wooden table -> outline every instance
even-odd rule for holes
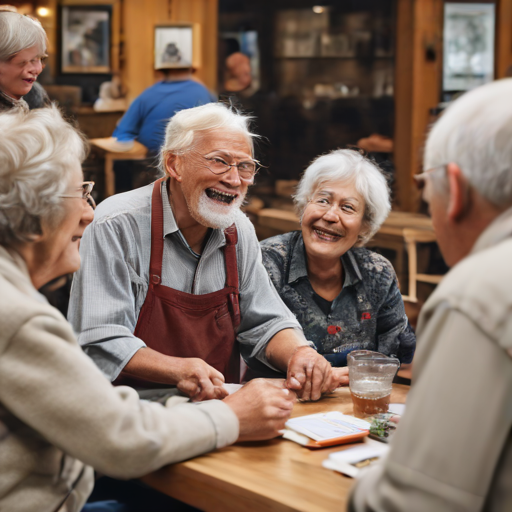
[[[115,177],[113,167],[115,160],[140,160],[146,158],[148,150],[145,146],[137,141],[133,141],[133,145],[130,150],[122,151],[116,151],[115,146],[116,140],[110,136],[106,138],[101,138],[91,139],[90,142],[92,146],[98,148],[104,152],[105,164],[104,168],[105,186],[105,198],[115,194]]]
[[[294,511],[311,512],[341,511],[345,509],[347,499],[353,480],[321,466],[322,461],[331,453],[344,448],[343,446],[318,450],[310,450],[287,440],[276,439],[271,441],[255,443],[244,443],[228,447],[185,462],[166,467],[143,478],[144,482],[162,492],[207,512],[244,512],[255,511],[290,512]],[[348,388],[343,388],[315,403],[296,403],[292,417],[337,410],[352,415],[352,404]],[[394,384],[391,403],[404,403],[409,390],[408,386]]]

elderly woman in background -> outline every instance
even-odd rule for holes
[[[294,199],[301,222],[301,230],[273,237],[261,242],[264,264],[280,296],[302,325],[306,338],[314,343],[318,351],[334,366],[346,366],[348,352],[360,349],[375,350],[390,356],[397,356],[404,365],[412,361],[416,340],[405,313],[404,306],[393,267],[387,259],[363,247],[379,228],[390,212],[389,191],[384,176],[372,162],[355,150],[338,150],[317,158],[306,170],[300,182]]]
[[[37,78],[42,71],[43,67],[42,61],[46,57],[47,39],[46,34],[39,21],[16,12],[0,10],[0,111],[14,108],[22,110],[28,110],[29,106],[23,97],[31,93],[32,98],[30,109],[47,105],[48,99],[44,89],[36,83]]]
[[[103,474],[120,478],[132,478],[148,473],[163,465],[195,456],[242,439],[253,440],[275,437],[289,416],[293,405],[294,394],[277,384],[260,380],[252,382],[223,401],[213,400],[199,405],[187,404],[175,396],[169,409],[156,403],[140,402],[135,391],[126,387],[114,388],[77,344],[71,328],[62,315],[48,304],[36,289],[61,275],[75,272],[80,264],[78,245],[85,229],[94,217],[88,201],[93,182],[83,182],[81,163],[85,156],[84,142],[79,134],[63,120],[55,107],[28,112],[11,111],[0,113],[0,495],[0,510],[12,512],[34,510],[78,512],[94,485],[93,467]],[[107,510],[134,510],[121,507]]]

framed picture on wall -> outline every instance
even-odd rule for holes
[[[87,5],[63,5],[61,9],[61,31],[60,35],[61,47],[61,73],[111,73],[111,58],[110,54],[111,42],[111,23],[112,7],[108,5],[91,6]]]
[[[490,3],[444,3],[444,18],[443,91],[464,91],[494,80],[495,14],[495,5]]]
[[[194,32],[192,24],[168,24],[166,25],[159,25],[155,26],[154,56],[154,69],[160,69],[187,68],[193,66],[193,50]]]

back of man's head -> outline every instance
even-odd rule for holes
[[[453,162],[457,164],[470,183],[482,197],[497,207],[502,208],[512,206],[512,79],[508,78],[496,81],[477,88],[463,95],[450,106],[431,130],[426,144],[424,160],[424,170],[430,169]]]

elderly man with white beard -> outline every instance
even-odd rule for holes
[[[253,183],[259,163],[253,159],[253,136],[248,127],[250,118],[232,111],[222,104],[210,104],[178,112],[169,122],[161,155],[161,167],[166,176],[151,185],[109,198],[98,206],[94,222],[85,231],[81,244],[82,267],[75,277],[71,294],[69,318],[85,351],[112,382],[132,385],[144,396],[169,393],[169,387],[176,387],[194,400],[223,399],[227,393],[223,382],[240,383],[240,354],[248,364],[287,373],[284,385],[304,400],[314,400],[337,387],[342,378],[307,342],[297,321],[282,302],[272,285],[262,264],[260,250],[253,226],[240,210],[249,186]]]

